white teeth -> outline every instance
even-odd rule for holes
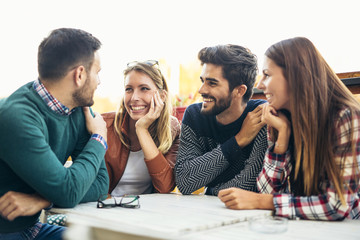
[[[135,107],[133,105],[132,110],[135,110],[136,111],[145,109],[145,106]]]
[[[213,102],[214,100],[210,98],[203,98],[204,102]]]
[[[269,94],[267,94],[265,95],[267,99],[268,99],[273,95]]]

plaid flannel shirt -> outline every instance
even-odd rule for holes
[[[275,208],[275,215],[293,219],[297,218],[323,220],[341,220],[345,218],[356,219],[360,219],[360,182],[359,177],[356,182],[356,174],[359,174],[360,162],[360,112],[356,112],[353,116],[348,108],[344,108],[339,112],[339,116],[334,133],[336,135],[335,160],[337,164],[343,172],[343,177],[344,197],[346,205],[342,204],[336,192],[334,184],[330,181],[322,182],[320,186],[322,194],[314,196],[295,196],[291,193],[289,179],[288,181],[293,166],[290,162],[290,151],[283,154],[276,154],[273,152],[274,144],[269,138],[269,147],[265,155],[264,165],[262,171],[258,177],[257,182],[258,188],[260,192],[274,194],[273,201]],[[356,144],[356,162],[353,160],[352,149],[345,148],[349,141],[351,122],[353,123],[353,139]]]

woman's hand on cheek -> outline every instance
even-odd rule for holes
[[[262,116],[264,120],[268,125],[268,127],[272,127],[278,131],[278,134],[277,139],[274,139],[275,143],[275,146],[273,151],[278,154],[282,154],[285,153],[288,148],[289,140],[291,132],[291,124],[285,114],[279,111],[268,105],[266,105],[263,109],[263,116]]]
[[[273,107],[267,104],[263,107],[262,118],[262,119],[267,125],[276,129],[279,130],[285,125],[286,126],[290,126],[290,124],[288,120],[284,114],[280,112],[279,112]]]
[[[154,101],[154,116],[156,117],[155,119],[159,118],[161,113],[163,109],[165,104],[164,103],[166,98],[166,94],[167,94],[165,90],[164,90],[160,90],[156,91],[153,97]],[[159,92],[161,91],[161,93]]]
[[[161,112],[164,107],[164,103],[160,96],[159,92],[157,91],[156,91],[153,96],[151,100],[150,107],[148,113],[137,121],[135,125],[137,130],[138,129],[142,128],[143,129],[148,129],[151,124],[157,119],[160,117]]]

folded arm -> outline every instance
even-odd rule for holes
[[[0,144],[7,147],[1,150],[0,157],[15,174],[25,182],[36,192],[51,202],[62,207],[72,207],[81,201],[97,177],[105,152],[103,145],[99,142],[93,139],[88,139],[82,151],[73,161],[73,165],[69,168],[65,168],[52,149],[49,144],[49,139],[46,137],[48,129],[44,122],[37,115],[30,112],[24,112],[21,114],[27,114],[27,117],[17,118],[15,113],[11,115],[2,116],[1,120],[0,129],[2,133],[0,137]]]
[[[175,177],[177,186],[182,194],[190,194],[194,191],[208,184],[224,171],[229,165],[225,158],[220,145],[215,146],[211,151],[207,150],[201,138],[199,139],[194,132],[189,126],[182,124],[179,150],[175,167]]]

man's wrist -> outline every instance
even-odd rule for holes
[[[47,207],[45,208],[43,208],[43,210],[48,211],[52,209],[53,207],[53,203],[49,203],[51,204]]]
[[[104,138],[99,134],[92,134],[91,137],[91,139],[93,139],[101,143],[105,149],[106,151],[108,148],[108,146],[105,138]]]
[[[235,139],[239,147],[242,148],[246,146],[247,144],[245,140],[243,139],[245,138],[240,137],[237,135],[235,135]]]

